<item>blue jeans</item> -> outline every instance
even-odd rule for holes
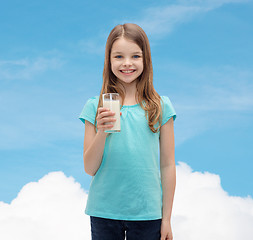
[[[117,220],[90,216],[91,232],[92,240],[124,240],[126,235],[126,240],[160,240],[161,234],[160,236],[161,220],[163,219],[137,221]]]

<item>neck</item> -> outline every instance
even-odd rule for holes
[[[125,94],[125,98],[124,102],[133,103],[137,102],[136,101],[136,94],[137,90],[136,85],[136,81],[134,81],[130,83],[129,84],[121,81],[121,82],[123,85],[125,89],[124,90]],[[118,85],[121,87],[123,87],[120,84]]]

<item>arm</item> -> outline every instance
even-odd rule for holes
[[[163,200],[162,219],[169,222],[170,222],[173,202],[176,183],[176,177],[175,154],[174,131],[173,117],[172,117],[161,127],[160,134],[160,167],[162,187],[163,193],[163,197],[162,202]]]
[[[83,157],[84,163],[84,168],[86,173],[92,176],[94,176],[99,168],[101,164],[103,155],[106,138],[106,133],[99,131],[95,133],[93,124],[86,120],[85,121],[85,126],[84,147]]]
[[[113,126],[112,124],[106,125],[104,123],[116,121],[116,118],[112,117],[116,114],[105,108],[98,108],[97,126],[98,129],[97,134],[94,130],[94,125],[88,121],[85,120],[85,127],[84,148],[84,152],[83,156],[84,164],[84,168],[86,173],[92,176],[94,176],[99,168],[101,164],[104,151],[105,143],[108,133],[107,133],[103,131],[112,128]]]

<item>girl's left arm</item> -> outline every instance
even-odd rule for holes
[[[176,175],[175,154],[174,131],[174,127],[173,116],[160,128],[160,165],[161,179],[163,195],[162,204],[163,202],[162,215],[162,221],[170,223],[173,203],[174,195],[176,183]]]

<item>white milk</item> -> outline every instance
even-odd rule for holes
[[[112,101],[105,99],[103,103],[103,107],[106,108],[110,109],[113,112],[115,112],[115,115],[110,116],[113,118],[116,118],[116,121],[111,123],[115,126],[107,130],[104,131],[107,132],[120,132],[121,128],[120,127],[120,101],[118,100],[112,100]],[[111,124],[110,122],[109,124]]]

